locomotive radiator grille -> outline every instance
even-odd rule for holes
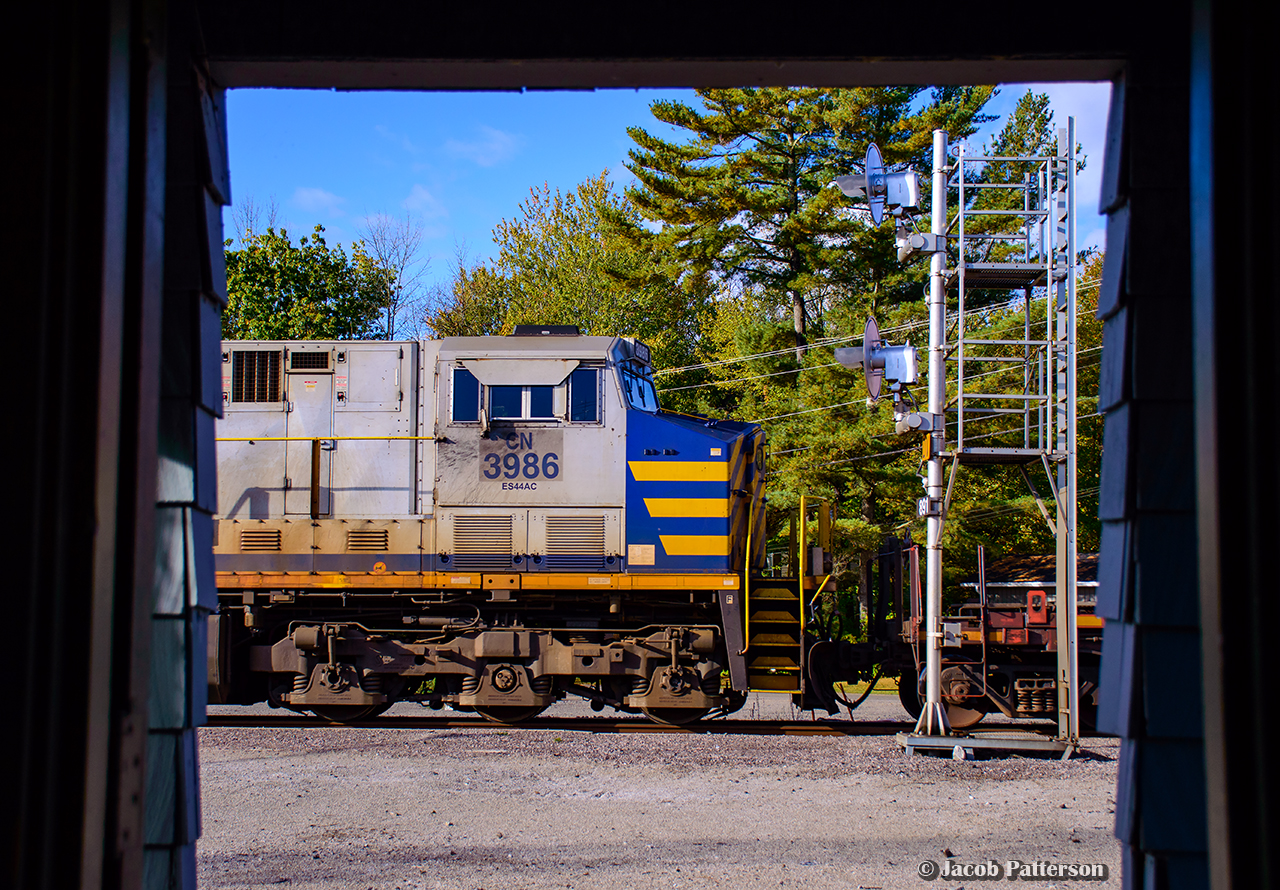
[[[386,552],[389,547],[389,531],[385,529],[366,529],[364,530],[349,530],[347,534],[347,550],[353,552]]]
[[[258,351],[239,350],[232,353],[232,383],[231,402],[276,402],[280,400],[280,373],[281,355],[278,350]]]
[[[480,570],[488,569],[505,570],[510,568],[512,552],[512,518],[508,516],[455,516],[453,522],[454,565],[459,569]]]
[[[605,520],[604,516],[573,517],[551,516],[546,518],[546,539],[547,543],[546,562],[548,568],[591,571],[603,569],[605,562]]]
[[[290,352],[290,370],[313,369],[328,369],[329,352]]]
[[[240,538],[240,551],[245,552],[281,552],[281,531],[277,529],[246,529],[241,531]]]

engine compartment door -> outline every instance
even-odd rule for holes
[[[327,515],[331,512],[330,501],[331,481],[330,477],[333,428],[333,374],[310,371],[286,373],[286,398],[289,404],[286,419],[286,471],[285,514],[309,514],[311,507],[313,440],[320,439],[319,515]]]

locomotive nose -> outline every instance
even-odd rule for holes
[[[630,412],[628,418],[627,445],[627,547],[629,571],[727,573],[742,571],[749,547],[752,515],[760,509],[763,492],[763,431],[756,425],[723,421],[710,423],[683,415]]]

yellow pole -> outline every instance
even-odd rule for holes
[[[807,535],[807,496],[801,496],[800,500],[798,520],[799,524],[799,544],[798,563],[799,569],[797,573],[800,584],[799,589],[802,602],[804,589],[803,580],[809,570],[808,563],[810,556],[808,552]]]
[[[750,645],[750,572],[753,525],[753,501],[748,501],[748,527],[747,544],[745,550],[743,584],[744,636],[744,646],[738,655],[745,655]]]

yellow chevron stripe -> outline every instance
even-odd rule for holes
[[[677,518],[690,517],[726,518],[729,514],[729,501],[724,498],[643,498],[650,517],[673,517]]]
[[[635,481],[723,482],[728,480],[728,465],[724,462],[646,461],[627,461]]]
[[[729,537],[725,535],[659,535],[665,553],[670,556],[725,556],[729,554]]]

